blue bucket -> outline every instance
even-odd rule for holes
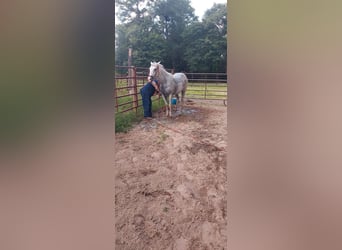
[[[176,105],[177,103],[177,98],[172,98],[171,103],[172,105]]]

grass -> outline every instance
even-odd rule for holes
[[[128,132],[131,127],[136,123],[143,119],[143,111],[141,97],[139,93],[138,98],[139,98],[138,103],[140,107],[138,107],[137,112],[133,109],[129,111],[122,113],[124,111],[133,107],[133,103],[129,103],[133,101],[133,96],[121,97],[117,99],[118,105],[123,104],[125,105],[119,106],[117,110],[115,107],[115,133],[125,132],[123,133]],[[159,101],[156,97],[152,97],[152,111],[155,112],[161,108],[164,104],[161,98]],[[116,81],[116,88],[127,87],[127,81],[123,80]],[[122,96],[128,94],[128,90],[126,89],[121,89],[117,90],[117,96]],[[138,89],[138,93],[140,92],[141,85]],[[124,103],[128,103],[129,104],[124,104]]]
[[[129,131],[133,126],[135,124],[143,119],[143,108],[139,107],[136,113],[135,110],[134,110],[123,113],[116,113],[115,116],[115,132],[118,133],[125,133]],[[164,104],[162,101],[156,101],[152,102],[152,112],[155,112],[159,110]]]
[[[159,144],[165,141],[169,136],[163,132],[160,134],[158,145]]]
[[[225,83],[211,83],[206,85],[202,83],[189,83],[186,94],[187,97],[192,98],[190,97],[197,98],[218,99],[227,99],[227,84]]]
[[[115,116],[115,132],[118,133],[122,132],[126,133],[133,125],[135,123],[141,120],[142,118],[142,116],[139,111],[136,115],[135,111],[131,111],[133,112],[121,113],[116,113]]]

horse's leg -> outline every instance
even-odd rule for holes
[[[185,90],[184,92],[184,89],[181,93],[181,105],[180,110],[182,111],[184,103]]]
[[[169,101],[168,99],[169,103],[169,116],[172,117],[172,111],[171,113],[172,109],[172,93],[169,97]]]
[[[177,101],[176,104],[176,112],[178,110],[179,100],[179,94],[176,94]]]
[[[170,98],[167,98],[170,96],[165,96],[164,101],[165,99],[165,108],[166,112],[166,116],[167,118],[169,113],[168,106],[168,102],[166,101]]]

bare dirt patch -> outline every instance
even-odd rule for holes
[[[115,198],[116,220],[116,249],[129,250],[143,250],[147,249],[164,250],[183,250],[226,249],[227,210],[226,205],[226,139],[227,115],[226,108],[222,102],[196,100],[186,105],[182,114],[176,113],[172,119],[166,118],[164,113],[157,113],[153,120],[143,121],[135,126],[129,133],[116,135],[116,181]]]

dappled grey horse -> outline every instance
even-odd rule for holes
[[[171,101],[173,96],[177,96],[177,108],[179,101],[179,94],[181,94],[181,106],[180,110],[182,110],[184,99],[185,93],[187,88],[188,80],[184,73],[178,73],[172,74],[166,71],[162,64],[159,62],[151,62],[151,65],[149,69],[149,76],[158,81],[160,87],[160,91],[162,95],[166,105],[166,116],[172,116],[171,111],[171,105],[172,105]]]

